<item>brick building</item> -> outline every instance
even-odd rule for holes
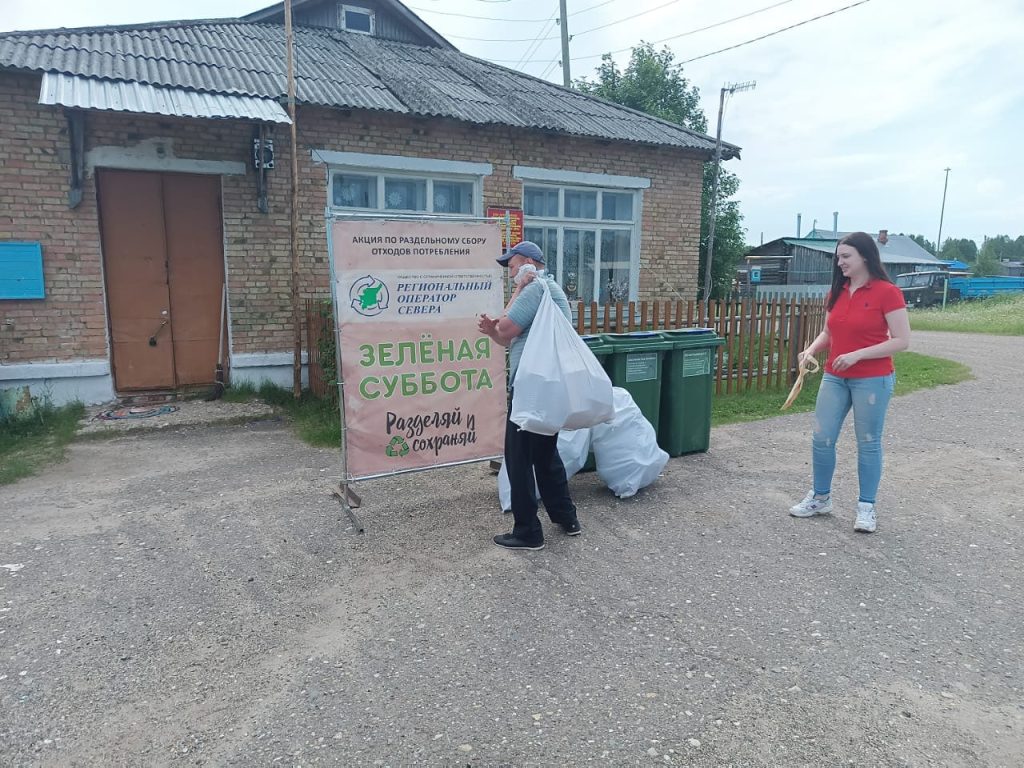
[[[101,402],[129,392],[175,390],[213,382],[222,294],[226,285],[226,344],[232,381],[290,383],[292,360],[289,143],[282,6],[278,4],[242,19],[0,34],[0,388],[27,384],[57,401]],[[462,54],[396,0],[375,0],[356,6],[334,0],[295,0],[301,296],[330,295],[324,213],[483,216],[489,206],[524,210],[524,235],[541,243],[569,296],[582,301],[696,296],[702,168],[715,143],[702,134]],[[737,156],[738,148],[726,144],[725,156]]]

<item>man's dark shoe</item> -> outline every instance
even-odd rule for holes
[[[578,536],[582,534],[582,529],[578,519],[574,519],[571,523],[560,524],[567,536]]]
[[[494,536],[493,540],[496,545],[503,548],[517,550],[529,550],[534,551],[543,549],[544,545],[543,539],[533,542],[519,538],[510,533],[506,534],[501,534]]]

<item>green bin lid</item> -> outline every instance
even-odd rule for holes
[[[673,329],[660,332],[667,336],[688,335],[705,335],[714,333],[714,329],[709,327],[699,327],[693,328]]]
[[[682,329],[662,331],[661,336],[676,349],[718,346],[724,343],[725,339],[716,335],[712,328],[688,328]]]
[[[611,350],[610,344],[599,334],[588,334],[579,336],[589,348],[596,353],[608,354]]]
[[[672,348],[672,343],[656,331],[633,331],[635,332],[602,334],[602,338],[617,351],[632,352],[655,351],[664,351]]]

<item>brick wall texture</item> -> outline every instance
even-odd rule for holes
[[[420,119],[385,113],[298,107],[301,296],[329,297],[329,270],[324,217],[328,194],[327,167],[313,161],[309,150],[318,149],[492,163],[494,173],[483,181],[484,206],[522,207],[522,184],[511,177],[513,165],[651,178],[651,187],[643,192],[639,300],[696,297],[702,157],[682,150],[592,140],[500,126],[478,126],[445,119]],[[80,206],[67,208],[70,171],[67,122],[61,108],[38,105],[39,75],[0,73],[0,240],[39,240],[43,245],[46,299],[33,301],[0,300],[0,364],[106,358],[108,351],[99,216],[94,175],[87,175]],[[289,130],[279,125],[274,133],[276,168],[268,173],[270,212],[257,211],[255,173],[222,176],[222,205],[233,353],[280,352],[292,349],[290,287]],[[159,139],[174,158],[248,162],[253,125],[242,121],[192,120],[91,111],[86,116],[85,150],[111,146],[130,148]]]

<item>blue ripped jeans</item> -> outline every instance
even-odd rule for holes
[[[844,378],[826,373],[823,377],[816,400],[814,432],[812,438],[813,488],[816,495],[830,494],[836,461],[836,443],[846,416],[852,406],[858,453],[859,502],[875,503],[882,470],[882,452],[881,437],[888,405],[894,389],[895,375],[860,378]]]

